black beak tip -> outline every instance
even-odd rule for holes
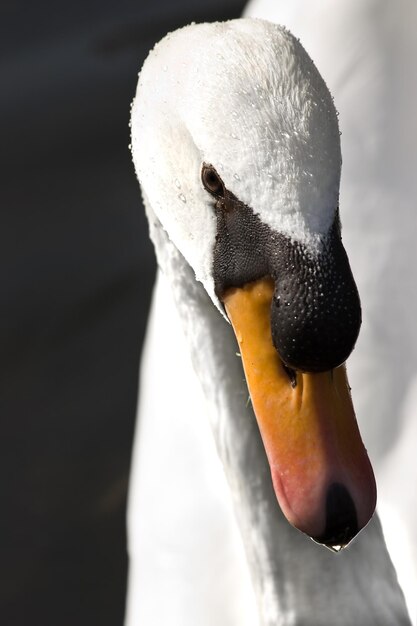
[[[347,488],[342,483],[332,483],[328,489],[326,499],[326,525],[324,533],[318,537],[313,537],[314,541],[336,551],[345,546],[358,534],[359,530],[355,505],[351,496]]]

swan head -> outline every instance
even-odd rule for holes
[[[341,158],[337,113],[325,82],[301,45],[286,29],[263,20],[241,19],[223,23],[191,25],[166,36],[150,53],[141,71],[132,111],[132,155],[144,197],[218,309],[232,321],[241,349],[249,388],[270,465],[275,491],[284,514],[298,528],[326,545],[346,544],[369,521],[375,506],[375,487],[372,470],[357,429],[343,364],[352,350],[359,331],[361,316],[359,298],[341,240],[338,206]],[[283,399],[304,408],[307,397],[315,416],[310,425],[311,409],[296,411],[282,405]],[[253,347],[249,347],[257,332],[254,328],[263,330]],[[268,381],[279,371],[279,383]],[[298,400],[288,398],[293,392]]]
[[[221,308],[214,287],[212,248],[217,231],[212,197],[202,183],[203,163],[211,164],[228,189],[273,229],[317,251],[334,220],[338,202],[341,160],[339,134],[336,112],[330,95],[314,64],[296,39],[283,28],[260,20],[241,19],[223,23],[191,25],[169,34],[150,53],[139,76],[138,89],[132,112],[132,154],[139,180],[148,200],[173,241],[193,268],[213,300]]]

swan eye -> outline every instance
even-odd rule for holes
[[[203,185],[207,191],[214,195],[219,196],[224,196],[224,186],[223,182],[216,171],[211,165],[203,164],[201,176]]]

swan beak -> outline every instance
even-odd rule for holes
[[[252,403],[270,466],[274,489],[282,511],[291,524],[317,541],[335,550],[345,547],[372,517],[376,503],[376,487],[373,471],[356,422],[345,365],[324,373],[310,373],[296,372],[292,381],[272,342],[270,323],[270,312],[274,286],[272,279],[262,279],[243,287],[228,290],[222,299],[236,335]]]

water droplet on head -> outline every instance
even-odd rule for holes
[[[168,68],[167,65],[164,65],[163,67],[163,71],[166,72]]]
[[[186,198],[184,194],[182,193],[178,195],[178,198],[184,203],[186,203]]]
[[[234,173],[233,178],[234,176],[235,180],[239,180],[238,181],[240,180],[240,176],[236,173]]]
[[[181,184],[180,182],[176,177],[175,182],[175,186],[179,189],[181,189]]]

